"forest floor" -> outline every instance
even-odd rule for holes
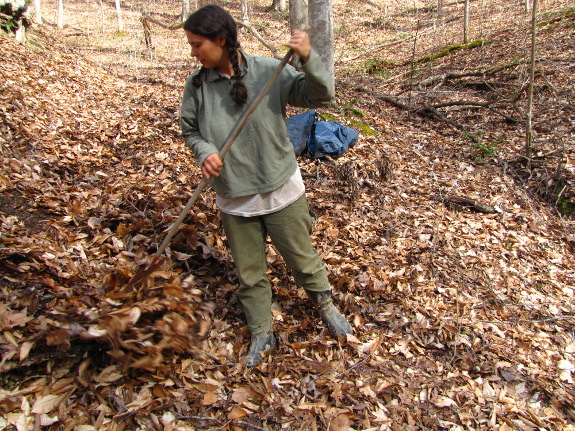
[[[167,258],[151,269],[145,282],[130,282],[131,277],[146,266],[200,180],[199,168],[180,138],[178,112],[184,80],[195,67],[182,33],[153,27],[154,52],[145,48],[138,11],[152,5],[150,0],[123,2],[125,31],[116,32],[113,2],[68,2],[65,29],[55,29],[55,1],[44,2],[46,24],[30,28],[28,44],[20,45],[8,36],[0,36],[0,326],[0,430],[37,430],[575,430],[575,234],[573,216],[575,201],[575,13],[567,2],[546,0],[539,14],[533,112],[534,139],[530,158],[524,146],[529,74],[529,19],[518,2],[472,2],[472,41],[483,40],[475,46],[461,47],[461,4],[446,5],[441,18],[432,7],[400,8],[400,2],[334,1],[337,105],[320,113],[361,131],[357,144],[334,162],[299,158],[312,210],[318,215],[313,240],[328,268],[336,302],[353,324],[355,336],[334,340],[294,283],[273,246],[268,247],[269,276],[274,288],[274,328],[280,346],[253,370],[244,367],[249,335],[236,293],[237,280],[211,190],[203,193],[169,246]],[[252,2],[251,22],[261,36],[279,49],[287,34],[287,14],[267,11],[267,3]],[[271,55],[250,33],[242,33],[243,48],[255,54]],[[179,11],[155,1],[155,16],[169,22]],[[222,3],[239,17],[237,4]]]

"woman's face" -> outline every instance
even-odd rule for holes
[[[221,37],[218,37],[214,40],[192,33],[186,30],[185,32],[187,37],[188,42],[191,47],[191,55],[199,61],[205,68],[216,68],[217,70],[224,71],[228,69],[230,63],[228,53],[225,44],[225,38]]]

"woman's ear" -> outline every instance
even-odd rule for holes
[[[223,47],[226,43],[226,38],[223,36],[217,36],[215,40],[215,43],[220,46]]]

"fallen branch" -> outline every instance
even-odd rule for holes
[[[420,108],[411,108],[413,113],[425,116],[429,113],[434,117],[442,121],[456,129],[462,131],[467,131],[466,127],[461,124],[449,119],[442,113],[437,109],[431,106],[427,106]],[[470,134],[470,138],[471,138],[473,142],[479,142],[479,138],[475,137]]]
[[[474,72],[452,73],[448,73],[441,75],[432,76],[415,84],[416,88],[421,88],[429,86],[434,86],[449,80],[462,78],[465,77],[483,77],[489,72],[485,71],[472,71]]]
[[[509,160],[505,163],[513,165],[518,164],[524,166],[535,166],[539,167],[544,165],[543,164],[547,159],[559,156],[561,159],[563,156],[563,149],[557,149],[546,153],[533,155],[529,157],[522,155],[518,155],[512,159]]]
[[[238,424],[241,425],[242,425],[255,430],[258,431],[268,431],[268,429],[256,425],[245,421],[239,421]]]
[[[485,108],[490,110],[495,113],[504,117],[508,121],[515,124],[521,121],[504,113],[492,107],[492,105],[501,101],[483,102],[464,100],[459,100],[457,101],[445,102],[433,105],[431,105],[431,108],[437,109],[445,107],[457,106],[470,107],[476,107]]]
[[[460,206],[468,208],[473,210],[477,212],[488,214],[493,214],[498,212],[494,208],[490,206],[477,201],[473,199],[461,196],[448,195],[439,199],[445,204],[451,204]]]
[[[440,75],[432,76],[417,83],[415,87],[419,88],[436,85],[446,81],[468,77],[482,77],[491,76],[503,71],[503,70],[527,64],[527,61],[513,61],[513,62],[483,70],[478,70],[466,72],[459,72],[461,73],[453,72],[447,73]],[[575,59],[544,58],[543,58],[535,60],[540,63],[547,62],[564,62],[571,63],[575,61]],[[411,86],[414,84],[408,84]]]
[[[317,180],[318,179],[318,175],[316,170],[316,173],[312,174],[308,173],[302,173],[302,178],[312,178]]]
[[[411,113],[425,117],[432,117],[436,118],[458,130],[463,131],[468,131],[465,126],[446,117],[439,109],[452,106],[473,107],[484,108],[504,117],[508,122],[516,123],[521,121],[494,108],[492,105],[502,101],[482,102],[463,100],[439,103],[434,105],[416,106],[406,104],[400,101],[397,97],[380,93],[362,88],[356,88],[356,91],[364,92],[385,101],[391,105],[407,111]],[[479,142],[479,138],[469,134],[473,142]]]
[[[438,53],[434,54],[427,55],[420,59],[416,61],[412,62],[412,64],[418,65],[439,59],[448,55],[455,51],[466,49],[472,49],[477,47],[481,47],[491,42],[487,40],[478,39],[470,43],[463,45],[455,45],[449,46]]]
[[[419,107],[405,104],[393,96],[380,93],[362,88],[356,88],[356,91],[364,92],[385,101],[393,106],[400,108],[414,114],[425,117],[429,117],[431,115],[459,130],[465,131],[466,129],[464,126],[449,119],[435,108],[431,106]]]

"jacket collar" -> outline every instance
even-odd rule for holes
[[[209,68],[211,69],[206,69],[206,75],[205,82],[212,82],[216,81],[220,79],[231,79],[234,77],[229,77],[224,75],[219,72],[214,68]],[[240,76],[243,77],[246,75],[249,69],[249,64],[252,60],[252,56],[240,50],[240,55],[242,55],[244,59],[240,68]]]

